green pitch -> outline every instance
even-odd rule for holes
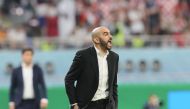
[[[183,90],[190,90],[190,84],[169,84],[163,85],[159,84],[155,85],[148,84],[144,85],[135,85],[129,84],[131,85],[119,85],[119,109],[142,109],[144,104],[147,100],[148,96],[151,94],[157,94],[164,102],[164,106],[160,109],[168,109],[167,106],[167,96],[168,92],[172,91]],[[65,93],[65,91],[64,87],[58,87],[56,88],[49,88],[48,91],[49,105],[48,109],[69,109],[69,105],[67,97]],[[8,109],[8,90],[6,89],[0,89],[0,109]]]

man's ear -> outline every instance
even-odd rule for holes
[[[101,42],[99,40],[96,36],[94,39],[93,37],[93,42],[97,44]]]

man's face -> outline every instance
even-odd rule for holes
[[[28,65],[32,63],[33,53],[31,51],[27,51],[23,53],[22,56],[23,62]]]
[[[109,29],[105,28],[103,28],[99,31],[101,31],[99,38],[99,42],[100,46],[108,50],[110,50],[112,47],[112,37],[110,33]]]

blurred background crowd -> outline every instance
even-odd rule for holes
[[[90,31],[95,27],[102,25],[109,27],[113,36],[113,43],[115,47],[135,48],[154,47],[177,47],[182,48],[190,46],[190,0],[0,0],[0,49],[19,49],[25,47],[32,47],[39,50],[48,51],[69,48],[82,48],[90,45],[91,43]]]

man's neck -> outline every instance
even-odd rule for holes
[[[104,55],[108,52],[107,49],[105,49],[98,45],[94,45],[100,52],[100,53]]]
[[[32,63],[27,63],[23,62],[23,65],[26,67],[31,67],[32,65]]]

